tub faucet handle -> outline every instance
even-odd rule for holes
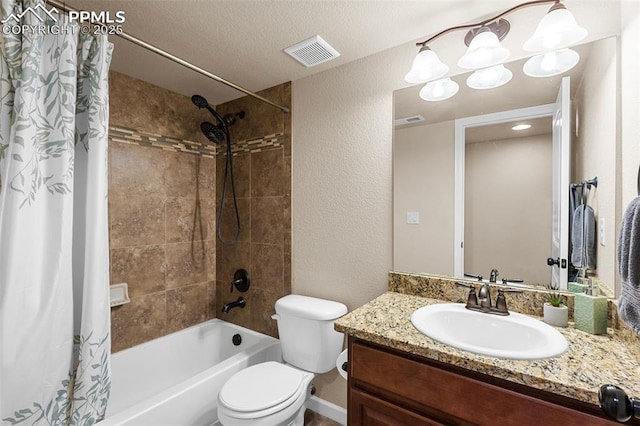
[[[244,269],[238,269],[234,274],[233,280],[231,281],[230,292],[232,294],[234,287],[241,292],[245,292],[249,289],[250,285],[250,280],[248,272]]]

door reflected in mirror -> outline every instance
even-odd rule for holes
[[[499,279],[522,280],[527,283],[543,285],[549,282],[550,272],[545,259],[550,256],[552,227],[552,217],[549,213],[552,208],[552,119],[548,116],[534,119],[521,119],[512,122],[467,128],[465,138],[464,233],[464,272],[476,275],[485,275],[494,268],[500,272]],[[511,130],[516,125],[525,123],[532,126],[525,130]]]

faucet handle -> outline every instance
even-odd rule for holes
[[[466,306],[469,307],[477,307],[478,304],[477,297],[474,285],[469,283],[461,282],[456,282],[456,285],[469,288],[469,294],[468,294]]]
[[[481,282],[483,281],[483,277],[481,275],[477,275],[465,273],[464,274],[465,277],[474,278]]]
[[[508,289],[498,289],[498,294],[496,298],[495,311],[497,314],[504,315],[510,315],[507,307],[506,299],[503,293],[523,293],[522,290],[515,289],[511,289],[507,288]]]
[[[230,293],[234,292],[233,291],[234,287],[241,292],[245,292],[249,289],[250,285],[250,280],[248,272],[244,269],[237,269],[234,274],[233,281],[231,281]]]
[[[506,285],[510,282],[515,283],[523,283],[524,281],[523,279],[515,278],[514,279],[508,278],[502,278],[502,284]]]

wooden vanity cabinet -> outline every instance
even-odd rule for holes
[[[611,425],[616,423],[606,417],[597,406],[517,384],[446,364],[411,355],[349,337],[348,422],[350,426],[388,426],[457,425],[488,425],[505,426],[509,425],[564,426],[575,425],[584,426]]]

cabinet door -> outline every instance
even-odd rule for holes
[[[400,400],[405,407],[415,407],[414,410],[447,421],[439,415],[451,417],[449,424],[468,424],[506,426],[538,425],[543,426],[602,426],[616,424],[602,414],[596,406],[591,407],[585,412],[553,403],[490,383],[462,375],[429,363],[407,358],[399,354],[368,345],[365,345],[350,339],[349,352],[350,387],[352,393],[365,390],[369,396],[373,394],[385,400]],[[370,423],[374,424],[408,424],[412,423]]]
[[[351,405],[349,409],[349,426],[428,426],[441,425],[443,424],[435,421],[377,398],[367,393],[356,390],[351,390]]]

